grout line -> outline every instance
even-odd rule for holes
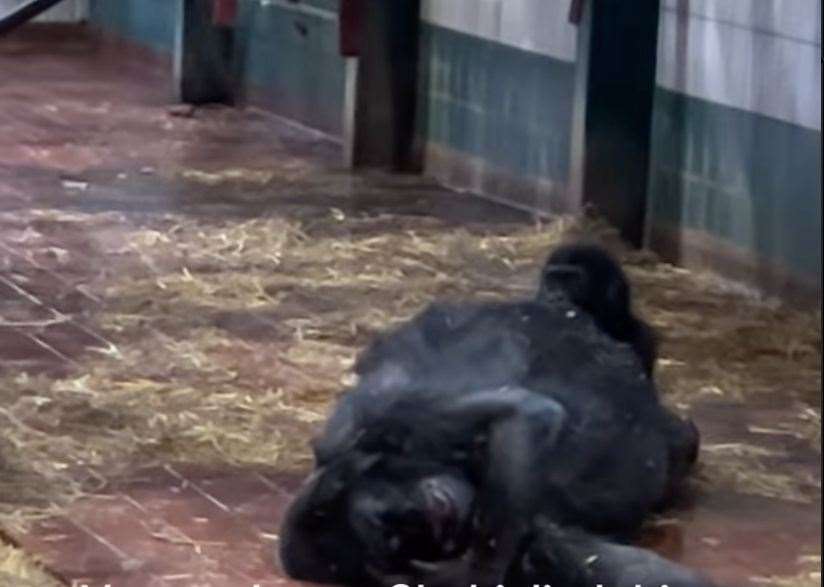
[[[7,278],[0,274],[0,283],[3,283],[31,302],[38,306],[49,308],[41,300],[17,284],[13,281]]]
[[[759,35],[810,46],[820,49],[821,45],[819,40],[813,40],[806,38],[794,36],[776,29],[748,23],[744,23],[730,19],[718,18],[712,15],[703,14],[699,12],[679,7],[665,7],[661,6],[661,11],[681,16],[710,23],[715,23],[721,27],[724,26],[748,32],[755,36]]]
[[[102,300],[91,294],[84,291],[64,278],[59,274],[43,266],[39,263],[28,256],[23,254],[0,241],[0,248],[4,249],[11,254],[21,258],[32,266],[40,270],[45,272],[59,281],[64,285],[69,287],[97,304],[101,304]]]
[[[71,518],[66,518],[69,522],[85,532],[101,544],[108,548],[123,561],[128,561],[131,557],[115,545],[105,538],[92,530],[83,523]]]
[[[226,513],[231,512],[231,508],[221,502],[210,494],[199,485],[178,472],[170,465],[166,463],[163,467],[168,473],[180,481],[185,483],[195,491],[214,505]]]
[[[37,306],[47,309],[54,314],[55,318],[59,318],[64,323],[70,323],[81,331],[103,343],[107,346],[106,354],[110,354],[115,356],[119,355],[119,348],[112,342],[75,319],[74,317],[46,304],[34,295],[13,281],[0,274],[0,281]],[[82,294],[82,291],[73,286],[71,287]],[[86,298],[94,299],[87,295]],[[0,246],[3,246],[1,242]]]
[[[75,367],[80,367],[81,365],[76,361],[59,351],[35,335],[24,332],[20,332],[25,336],[31,340],[37,345],[51,353],[58,358],[70,364]]]
[[[247,110],[276,120],[285,125],[302,131],[315,136],[317,138],[322,138],[339,146],[343,144],[343,138],[325,132],[316,128],[308,126],[298,121],[278,114],[269,110],[255,106],[245,106]]]
[[[276,492],[282,496],[290,498],[293,496],[281,487],[274,483],[258,472],[254,472],[255,477],[264,484],[267,488]]]

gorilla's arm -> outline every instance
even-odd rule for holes
[[[592,587],[597,584],[606,587],[633,587],[640,585],[679,587],[714,587],[711,582],[693,571],[661,557],[653,552],[636,547],[610,542],[577,529],[563,528],[540,520],[535,525],[532,536],[522,554],[514,562],[507,577],[507,585],[521,585],[548,584],[565,587]]]
[[[530,521],[537,510],[542,471],[541,458],[554,444],[566,420],[566,413],[563,407],[552,399],[519,387],[509,387],[490,391],[479,392],[450,401],[436,411],[444,420],[436,425],[445,425],[449,422],[471,422],[488,421],[484,477],[478,491],[479,511],[473,540],[466,554],[457,559],[431,564],[416,565],[423,573],[422,583],[432,586],[450,586],[467,581],[481,585],[498,585],[504,578],[506,570],[516,552]]]

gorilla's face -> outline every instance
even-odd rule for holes
[[[432,561],[452,558],[465,548],[474,498],[474,490],[462,477],[452,474],[443,473],[400,481],[383,479],[365,480],[350,495],[349,522],[372,561],[381,561],[387,567],[402,566],[412,560]]]
[[[591,296],[589,278],[586,272],[580,267],[567,264],[552,264],[544,268],[538,296],[542,301],[552,303],[563,299],[581,308],[585,308],[589,304]]]
[[[289,510],[281,532],[280,559],[289,576],[306,581],[340,583],[363,582],[365,578],[407,572],[412,561],[434,561],[452,558],[466,549],[476,491],[459,472],[417,462],[409,462],[393,457],[375,457],[351,452],[347,457],[318,469],[302,488]]]

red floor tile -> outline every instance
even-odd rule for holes
[[[378,223],[383,212],[436,216],[445,222],[523,222],[527,216],[462,194],[453,194],[425,179],[379,176],[360,194],[350,186],[355,179],[327,169],[339,161],[339,146],[243,110],[207,110],[193,119],[170,118],[167,113],[169,74],[143,55],[122,48],[116,56],[97,54],[97,43],[77,31],[64,40],[37,36],[0,46],[0,66],[7,82],[0,87],[0,242],[0,319],[7,321],[46,320],[52,307],[71,317],[73,322],[41,328],[0,326],[0,370],[8,372],[62,372],[114,335],[88,326],[84,319],[101,308],[94,287],[101,272],[150,275],[153,270],[121,250],[118,222],[143,223],[147,214],[181,213],[205,219],[253,218],[277,209],[309,219],[328,216],[330,207],[368,214]],[[111,484],[104,494],[80,500],[63,516],[39,523],[18,538],[24,548],[38,555],[62,577],[94,587],[214,587],[298,585],[282,577],[274,561],[280,520],[302,477],[276,471],[177,464],[138,471]],[[820,544],[820,494],[805,505],[736,495],[702,495],[690,509],[676,514],[682,522],[649,532],[649,545],[734,585],[747,583],[752,575],[793,574],[796,552]],[[292,166],[276,188],[211,187],[184,182],[158,172],[167,162],[206,169],[240,165],[268,169]],[[248,368],[268,375],[255,361],[273,362],[266,346],[283,326],[265,314],[227,309],[202,318],[202,323],[224,329],[263,349]],[[742,418],[767,425],[781,414],[754,407],[725,410],[715,405],[700,415],[703,435],[712,442],[728,442],[748,436]],[[799,475],[820,472],[816,453],[785,439],[788,457],[774,466]],[[99,227],[77,226],[31,218],[47,210],[107,212]],[[66,178],[88,182],[86,190],[70,194],[63,183]],[[60,115],[44,112],[41,106],[62,99]],[[174,257],[168,264],[175,268],[183,262]],[[63,262],[51,248],[65,251]]]

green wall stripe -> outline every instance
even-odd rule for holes
[[[516,173],[562,181],[568,177],[570,129],[574,65],[569,63],[428,23],[422,23],[422,70],[425,78],[421,88],[427,139],[479,158]]]
[[[160,51],[173,52],[178,2],[173,0],[91,0],[89,20],[99,27]]]
[[[338,135],[342,132],[342,114],[345,74],[343,58],[339,55],[338,22],[276,5],[262,6],[259,1],[247,0],[241,2],[239,16],[239,59],[244,81],[250,85],[264,90],[264,97],[273,110],[282,115],[294,118],[310,126]]]
[[[273,111],[334,135],[341,134],[344,82],[344,62],[338,51],[338,20],[276,4],[263,6],[259,0],[240,0],[237,28],[237,51],[241,78]],[[92,0],[90,20],[101,28],[161,51],[172,52],[174,48],[175,30],[179,0]],[[338,0],[312,0],[306,5],[334,12],[338,10]]]
[[[239,18],[240,41],[239,55],[244,81],[254,88],[262,90],[264,100],[274,111],[334,135],[341,135],[344,80],[344,61],[338,51],[338,22],[276,5],[262,6],[260,2],[248,0],[241,3]]]
[[[650,177],[650,222],[705,231],[804,274],[821,276],[822,212],[821,133],[801,126],[659,88],[655,98],[652,145],[653,156]]]

